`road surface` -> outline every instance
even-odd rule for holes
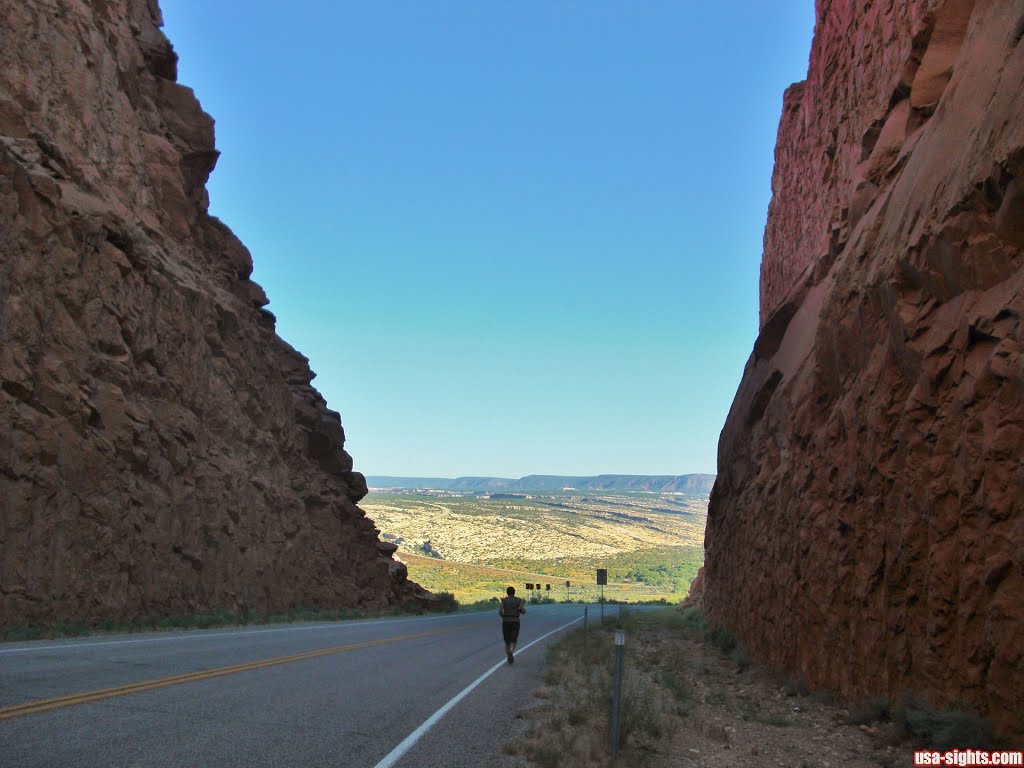
[[[505,663],[498,612],[153,634],[0,644],[0,765],[23,768],[240,766],[348,766],[416,768],[509,765],[501,747],[517,733],[516,716],[531,705],[531,693],[540,683],[545,647],[569,627],[581,626],[583,605],[532,606],[525,617],[515,665]]]

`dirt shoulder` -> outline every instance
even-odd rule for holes
[[[623,744],[617,766],[732,768],[736,766],[804,768],[891,768],[912,765],[912,746],[905,721],[884,702],[867,702],[852,708],[832,702],[828,696],[810,691],[806,685],[752,665],[747,655],[726,636],[709,633],[696,613],[687,614],[670,608],[647,613],[630,612],[619,622],[626,635],[623,694]],[[613,625],[573,634],[549,650],[543,686],[533,693],[537,704],[524,714],[529,724],[523,737],[506,746],[506,753],[535,766],[609,766],[609,702],[613,671]]]

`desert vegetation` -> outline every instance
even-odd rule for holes
[[[610,613],[608,623],[573,632],[548,649],[542,686],[536,690],[521,736],[504,745],[504,752],[532,766],[620,766],[624,768],[667,766],[722,768],[744,765],[822,768],[841,765],[856,768],[893,768],[907,764],[913,747],[998,749],[1002,746],[992,738],[990,724],[966,709],[935,710],[908,693],[895,703],[880,697],[853,704],[836,702],[826,693],[813,690],[804,680],[758,667],[732,634],[707,627],[699,610],[671,607],[652,610],[624,609],[621,615]],[[610,758],[610,721],[614,655],[613,632],[621,629],[626,636],[622,700],[621,750],[616,764]]]
[[[508,585],[542,584],[542,595],[560,600],[596,600],[600,594],[595,577],[596,568],[607,568],[610,582],[604,590],[605,599],[621,601],[676,600],[684,595],[702,560],[707,497],[646,493],[595,493],[492,494],[445,492],[374,492],[361,504],[380,529],[382,538],[400,546],[396,556],[408,564],[411,578],[432,591],[452,591],[461,602],[471,602],[502,591]]]

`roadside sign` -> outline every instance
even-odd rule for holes
[[[533,589],[533,584],[531,583],[526,583],[526,588],[528,591],[532,591]]]
[[[551,590],[551,586],[550,584],[546,584],[545,587],[545,591],[549,591]]]
[[[571,585],[569,580],[567,580],[565,584],[566,588],[569,588]]]
[[[597,569],[597,585],[607,585],[607,569]]]

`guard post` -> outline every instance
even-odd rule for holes
[[[615,645],[615,659],[612,706],[612,760],[616,760],[620,745],[621,727],[622,688],[624,645],[624,631],[615,631],[614,641]]]

